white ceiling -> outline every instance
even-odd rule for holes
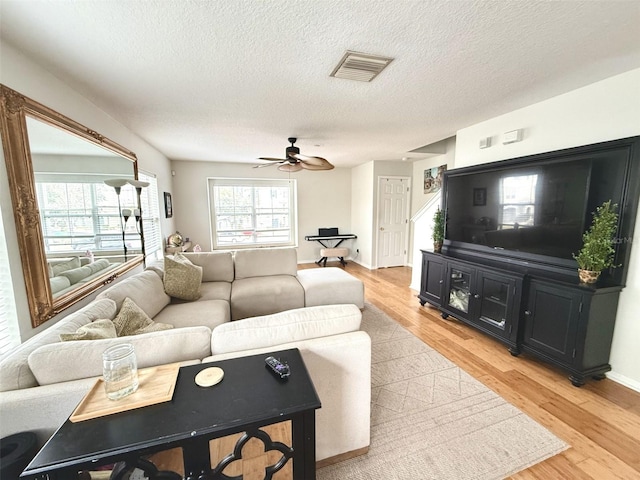
[[[410,151],[454,135],[458,129],[632,69],[640,67],[640,1],[599,1],[287,0],[145,0],[0,0],[0,37],[45,67],[173,160],[256,162],[258,156],[282,156],[289,136],[298,136],[301,153],[325,157],[337,166],[349,167],[373,160],[401,160]],[[396,58],[371,84],[338,79],[328,76],[347,49]]]

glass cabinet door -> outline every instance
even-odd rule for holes
[[[480,302],[479,318],[484,321],[489,323],[498,328],[504,329],[507,320],[508,312],[509,295],[512,290],[512,286],[509,280],[502,280],[491,278],[485,275],[479,275],[478,281]]]
[[[452,266],[448,270],[448,286],[449,284],[447,304],[451,307],[465,313],[469,313],[470,286],[471,280],[471,272]]]

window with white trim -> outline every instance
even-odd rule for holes
[[[15,347],[20,344],[20,339],[17,314],[15,304],[15,300],[9,264],[9,258],[1,213],[0,215],[0,359],[8,353]]]
[[[143,189],[141,195],[141,203],[143,226],[145,249],[145,255],[148,257],[162,258],[162,239],[160,225],[160,215],[157,182],[156,176],[148,172],[138,171],[139,180],[149,182],[149,186]]]
[[[296,180],[210,178],[209,182],[211,227],[214,249],[265,246],[295,246],[297,241],[297,209]]]

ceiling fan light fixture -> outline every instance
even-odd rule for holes
[[[332,164],[322,157],[302,155],[299,148],[293,144],[298,140],[292,136],[288,140],[291,144],[285,151],[285,158],[259,157],[259,159],[277,163],[257,165],[252,168],[260,168],[272,165],[278,165],[278,171],[295,172],[305,169],[314,171],[323,170],[330,170],[334,168]]]
[[[370,82],[380,74],[394,59],[390,57],[362,53],[348,50],[334,69],[330,75],[332,77],[352,80],[366,82]]]

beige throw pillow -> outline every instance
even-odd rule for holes
[[[121,310],[113,321],[116,333],[118,337],[127,336],[169,329],[173,328],[173,325],[155,322],[137,305],[127,296],[123,302]]]
[[[61,341],[92,340],[111,338],[115,338],[117,337],[115,325],[110,319],[99,319],[82,326],[77,329],[75,333],[62,333],[59,335]]]
[[[202,267],[192,264],[182,253],[178,253],[172,257],[168,256],[164,259],[164,284],[165,292],[172,297],[184,300],[197,300],[201,295],[200,290],[203,271]]]

